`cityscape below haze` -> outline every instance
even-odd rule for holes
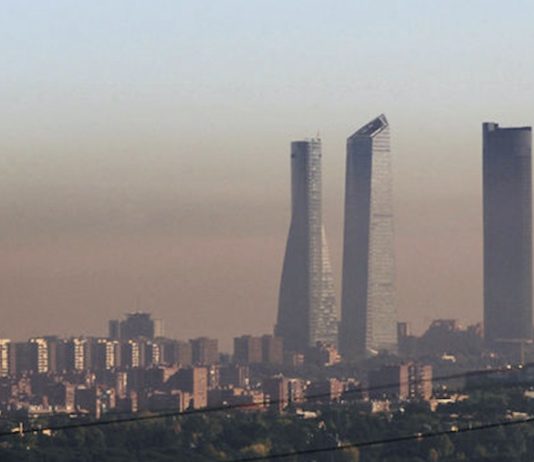
[[[521,364],[534,355],[532,316],[531,127],[503,128],[496,123],[483,123],[484,321],[464,328],[455,320],[444,317],[434,320],[422,336],[413,335],[407,322],[398,319],[396,305],[392,153],[389,122],[383,113],[355,131],[347,140],[345,216],[341,310],[338,310],[323,215],[321,138],[291,142],[290,154],[292,211],[280,283],[278,316],[275,326],[266,326],[261,337],[245,332],[234,338],[232,354],[219,351],[219,339],[203,336],[184,341],[165,337],[162,320],[154,320],[147,312],[129,312],[124,320],[109,320],[108,336],[95,337],[88,333],[67,339],[48,333],[22,342],[0,339],[0,374],[3,386],[0,401],[8,413],[23,408],[31,414],[81,411],[98,417],[118,409],[133,412],[171,406],[182,411],[238,403],[265,406],[274,401],[281,412],[292,400],[302,399],[306,391],[319,389],[333,400],[362,380],[357,376],[329,378],[321,385],[304,381],[309,371],[300,368],[312,365],[320,367],[357,364],[378,358],[387,358],[381,369],[364,369],[368,383],[401,381],[405,373],[416,378],[412,392],[395,391],[395,397],[432,399],[432,368],[444,361],[455,363],[458,352],[484,362],[484,358]],[[289,371],[303,394],[289,398],[288,380],[283,375]],[[418,380],[426,383],[419,389]]]
[[[534,372],[532,146],[534,60],[527,53],[534,40],[534,3],[528,0],[404,1],[235,0],[83,1],[70,0],[2,1],[0,18],[0,171],[0,458],[0,462],[531,462],[534,454]]]

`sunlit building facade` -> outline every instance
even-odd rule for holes
[[[10,357],[10,353],[11,341],[8,339],[0,339],[0,377],[4,377],[9,375],[10,371],[10,363],[9,359]]]
[[[287,351],[302,352],[319,342],[337,345],[337,327],[336,304],[328,249],[322,219],[321,148],[321,139],[304,140],[291,143],[291,182],[292,196],[291,220],[280,286],[278,314],[275,334],[283,338],[284,346]]]
[[[392,174],[389,125],[385,116],[381,115],[354,133],[347,142],[345,208],[342,296],[342,313],[340,327],[340,350],[345,359],[354,359],[383,351],[397,351],[397,322],[395,298],[395,275]]]

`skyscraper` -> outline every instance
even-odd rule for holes
[[[495,123],[483,123],[483,197],[484,219],[484,313],[485,337],[490,345],[498,341],[518,341],[532,339],[532,237],[531,222],[532,216],[531,205],[531,127],[501,128]]]
[[[283,337],[285,350],[302,352],[317,342],[337,344],[337,322],[332,274],[322,219],[321,154],[321,141],[317,139],[296,142],[291,143],[291,170],[292,206],[291,221],[286,250],[280,287],[277,325],[275,329],[276,335]]]
[[[381,115],[354,133],[347,141],[345,209],[342,296],[342,315],[340,327],[340,349],[345,358],[352,359],[383,350],[395,351],[397,346],[395,292],[394,244],[393,239],[392,177],[389,125],[385,116]]]

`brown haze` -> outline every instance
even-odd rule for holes
[[[18,337],[47,333],[70,334],[105,334],[107,321],[131,310],[147,310],[164,319],[168,335],[184,338],[200,335],[220,337],[225,348],[234,334],[269,332],[275,320],[279,279],[289,217],[289,141],[316,133],[303,127],[321,120],[307,121],[296,127],[272,121],[262,129],[245,125],[242,131],[227,122],[204,133],[172,132],[149,122],[145,128],[111,119],[109,129],[88,133],[78,133],[55,140],[17,140],[4,158],[7,179],[2,186],[1,210],[2,214],[0,292],[4,320],[0,334]],[[467,323],[481,319],[481,229],[480,128],[477,120],[461,131],[457,139],[446,139],[438,127],[429,123],[429,132],[423,136],[414,120],[401,123],[392,116],[395,177],[396,231],[399,319],[410,320],[418,331],[435,317],[456,317]],[[339,294],[341,256],[345,137],[374,114],[354,113],[353,123],[345,114],[339,126],[327,125],[322,134],[324,149],[324,214]]]
[[[269,332],[275,320],[279,279],[289,219],[289,145],[292,140],[314,136],[319,129],[323,140],[324,219],[331,250],[338,295],[340,280],[345,139],[361,125],[384,111],[391,123],[394,176],[399,319],[411,321],[419,332],[435,317],[455,317],[468,324],[482,319],[481,122],[491,120],[507,125],[532,125],[534,65],[525,52],[534,37],[527,4],[521,9],[487,5],[488,1],[410,2],[331,2],[285,2],[233,0],[226,2],[175,1],[117,2],[32,2],[6,1],[0,17],[0,47],[3,59],[0,88],[0,336],[23,338],[36,334],[105,334],[108,320],[133,310],[148,310],[165,321],[168,335],[184,338],[201,335],[219,336],[227,349],[234,334]]]

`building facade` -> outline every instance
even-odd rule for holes
[[[234,361],[239,364],[258,364],[263,361],[262,342],[262,338],[248,335],[238,337],[234,338]]]
[[[369,385],[369,399],[397,399],[402,401],[407,400],[430,400],[433,390],[433,371],[431,365],[410,362],[405,364],[395,365],[385,365],[378,369],[370,371],[368,379]]]
[[[11,341],[8,339],[0,339],[0,377],[5,377],[9,375],[10,371],[10,355]]]
[[[217,363],[219,359],[218,340],[205,337],[199,337],[189,341],[191,345],[191,355],[193,364],[200,366],[204,366]]]
[[[321,148],[321,141],[317,139],[296,142],[291,143],[291,220],[280,286],[278,316],[274,334],[283,338],[284,346],[288,351],[303,351],[319,342],[337,344],[337,329],[336,304],[328,249],[322,219]]]
[[[109,333],[108,338],[116,340],[120,339],[125,340],[136,339],[140,338],[153,339],[158,337],[162,337],[164,333],[163,328],[163,320],[152,319],[151,314],[144,312],[136,312],[132,313],[127,313],[124,320],[109,320]]]
[[[483,123],[483,197],[484,219],[484,322],[485,338],[488,343],[494,345],[500,342],[520,342],[532,339],[532,237],[531,146],[531,127],[501,128],[495,123]]]
[[[340,328],[340,351],[346,359],[353,359],[382,351],[396,351],[397,345],[395,291],[395,270],[393,222],[392,169],[391,162],[389,125],[385,116],[381,115],[354,133],[347,141],[344,241],[343,257],[342,312]]]

